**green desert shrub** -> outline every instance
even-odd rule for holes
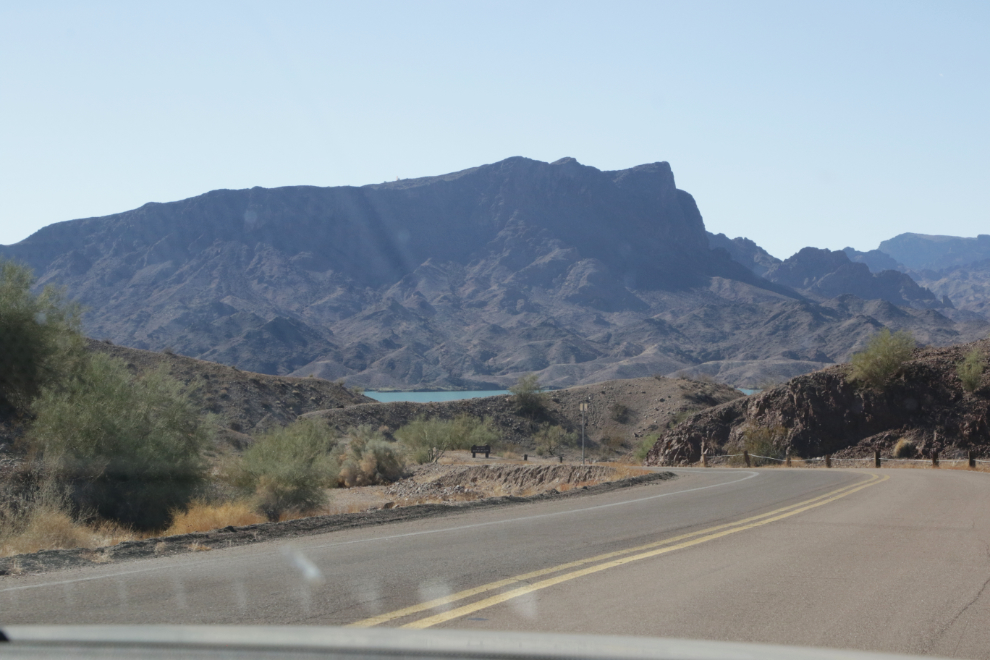
[[[518,412],[524,415],[534,417],[545,410],[545,405],[543,393],[544,389],[539,383],[539,376],[533,372],[520,377],[516,384],[508,388],[514,397]]]
[[[659,437],[658,435],[650,435],[643,439],[634,453],[635,458],[639,461],[645,461],[648,453],[654,446]]]
[[[340,457],[340,466],[338,474],[338,486],[349,487],[391,483],[405,476],[406,468],[403,453],[396,444],[386,440],[382,434],[374,430],[367,424],[349,430],[347,434],[350,440],[346,450]]]
[[[611,419],[619,423],[625,424],[628,420],[631,411],[625,404],[617,402],[611,405],[609,409]]]
[[[59,290],[47,285],[37,296],[31,292],[33,278],[28,267],[0,259],[0,407],[24,411],[45,386],[59,381],[79,366],[85,354],[83,337],[80,333],[80,310],[77,305],[66,302]]]
[[[547,424],[543,424],[535,435],[534,438],[537,454],[541,456],[560,456],[564,447],[572,445],[577,441],[577,434],[572,432],[568,432],[561,426]]]
[[[963,388],[969,392],[973,392],[979,387],[985,368],[985,357],[982,351],[975,348],[966,354],[965,358],[957,366],[957,373],[962,383]]]
[[[787,429],[782,426],[771,427],[755,426],[745,430],[742,437],[743,448],[751,455],[761,456],[773,459],[783,459],[786,454],[784,444],[787,434]]]
[[[405,425],[395,432],[395,436],[407,450],[414,461],[421,464],[436,462],[448,451],[459,449],[467,449],[474,445],[495,445],[501,438],[489,419],[481,419],[464,414],[449,420],[419,418]]]
[[[191,398],[191,390],[159,369],[138,378],[131,374],[123,361],[103,354],[91,354],[75,376],[55,386],[46,387],[32,405],[35,420],[26,437],[30,445],[42,455],[59,482],[68,487],[76,510],[92,511],[105,518],[146,529],[162,528],[168,521],[170,510],[185,507],[207,478],[202,453],[210,439],[209,427],[201,418]]]
[[[326,489],[336,485],[338,474],[338,459],[330,453],[337,445],[337,437],[321,419],[301,418],[287,426],[270,431],[262,435],[246,450],[232,471],[231,480],[234,485],[256,498],[259,510],[271,520],[277,520],[285,513],[301,513],[327,504]]]
[[[892,332],[885,328],[871,338],[864,350],[851,356],[852,379],[876,388],[882,388],[901,368],[905,362],[911,358],[916,343],[910,333],[905,331]]]
[[[917,449],[915,443],[909,439],[902,438],[897,441],[892,451],[892,456],[895,458],[914,458],[917,454]]]

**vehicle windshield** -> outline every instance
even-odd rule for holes
[[[428,638],[413,631],[473,631],[495,655],[514,647],[508,633],[640,638],[636,643],[709,642],[970,658],[989,657],[990,337],[990,237],[987,233],[990,81],[990,5],[976,2],[396,2],[183,2],[5,3],[0,9],[0,630],[15,642],[32,625],[296,626],[408,649]],[[614,642],[543,637],[519,648],[595,653]],[[717,653],[770,653],[728,645]]]

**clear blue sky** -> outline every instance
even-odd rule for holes
[[[302,184],[356,185],[449,172],[518,155],[549,161],[568,156],[603,170],[663,160],[671,162],[679,187],[695,195],[710,231],[750,237],[781,258],[804,246],[873,248],[884,239],[905,231],[971,236],[990,231],[990,3],[984,2],[524,2],[169,2],[5,2],[0,5],[0,244],[15,243],[50,222],[122,212],[150,201],[172,201],[215,189]]]

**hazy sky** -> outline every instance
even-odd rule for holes
[[[709,231],[748,236],[781,258],[804,246],[873,248],[884,239],[905,231],[971,236],[990,230],[990,2],[594,2],[208,2],[0,2],[0,245],[16,242],[51,222],[123,212],[149,201],[166,202],[221,188],[294,185],[357,185],[454,171],[519,155],[551,162],[567,155],[604,170],[663,160],[671,162],[679,187],[695,195]]]

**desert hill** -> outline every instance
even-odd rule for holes
[[[515,158],[442,176],[358,187],[220,190],[178,202],[148,205],[122,214],[53,224],[15,245],[0,247],[0,256],[28,263],[43,284],[57,283],[88,308],[84,327],[89,336],[136,348],[180,354],[261,373],[322,378],[370,388],[484,389],[505,387],[525,372],[538,372],[544,385],[559,387],[701,369],[738,385],[753,385],[844,360],[889,318],[927,343],[942,345],[974,339],[989,326],[971,318],[960,324],[931,309],[871,314],[871,301],[846,304],[836,293],[873,297],[876,287],[797,292],[788,285],[771,282],[732,258],[729,249],[712,249],[695,199],[676,187],[670,165],[660,162],[607,173],[566,158],[553,163]],[[752,246],[743,246],[761,266],[774,266]],[[895,304],[914,303],[903,295]]]
[[[982,351],[984,363],[990,353],[990,340],[986,339],[969,344],[939,348],[918,348],[899,374],[882,390],[866,388],[850,380],[848,365],[839,365],[801,376],[761,393],[697,413],[661,437],[646,458],[649,465],[675,465],[699,461],[702,441],[714,455],[739,448],[746,430],[754,428],[785,428],[785,436],[778,442],[780,450],[789,449],[795,456],[810,457],[832,454],[851,456],[871,456],[876,448],[887,457],[898,439],[911,439],[923,455],[950,450],[966,451],[973,449],[983,456],[990,455],[990,375],[984,373],[980,386],[970,393],[964,390],[955,368],[974,347]]]

